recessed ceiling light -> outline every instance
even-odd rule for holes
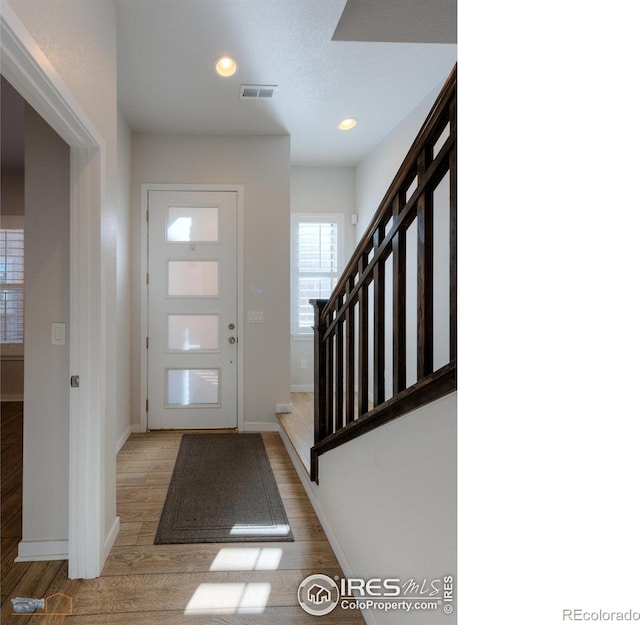
[[[232,76],[236,72],[237,68],[237,64],[231,57],[227,56],[222,56],[216,63],[215,68],[218,74],[224,77]]]
[[[342,130],[349,130],[355,127],[357,123],[357,121],[353,118],[346,118],[339,123],[338,127]]]

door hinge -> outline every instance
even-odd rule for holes
[[[149,285],[149,273],[147,273],[146,276],[146,284]]]
[[[146,220],[148,224],[149,221],[149,211],[147,208],[146,213]]]
[[[150,411],[149,410],[149,401],[147,398],[146,403],[146,412]]]
[[[149,337],[146,337],[146,347],[148,350],[149,346]]]

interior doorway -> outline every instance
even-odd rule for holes
[[[70,148],[70,198],[67,206],[69,217],[69,320],[68,335],[69,365],[64,374],[78,375],[81,385],[70,390],[68,376],[65,386],[69,396],[67,427],[58,431],[59,437],[66,437],[68,507],[63,505],[68,522],[66,545],[44,541],[32,546],[37,553],[23,555],[34,559],[68,558],[70,578],[91,578],[100,575],[107,554],[118,532],[118,518],[109,519],[107,497],[116,497],[107,487],[109,477],[104,470],[108,453],[113,453],[113,445],[105,441],[105,397],[102,391],[102,365],[106,351],[105,342],[102,285],[102,242],[100,225],[104,193],[103,182],[105,143],[97,130],[10,7],[4,4],[0,20],[0,49],[3,75]],[[65,553],[50,553],[61,548],[65,548]]]
[[[1,133],[0,140],[1,197],[0,202],[0,350],[1,360],[0,389],[2,401],[23,401],[24,357],[23,340],[24,288],[24,100],[2,76],[0,88]]]
[[[70,323],[70,152],[68,144],[53,130],[7,81],[2,79],[2,208],[0,236],[0,303],[0,341],[5,369],[3,384],[3,399],[20,399],[20,406],[4,405],[9,414],[7,437],[19,440],[22,452],[18,469],[10,486],[5,485],[3,505],[20,500],[23,521],[12,523],[11,538],[19,537],[17,558],[20,562],[41,559],[67,559],[69,549],[69,509],[64,503],[69,499],[69,385],[70,356],[67,337]],[[11,462],[18,450],[12,446],[7,447],[4,434],[3,444]],[[18,376],[21,364],[22,379]]]
[[[22,537],[23,455],[24,345],[24,100],[2,76],[0,88],[1,125],[0,130],[0,183],[1,190],[0,213],[0,457],[0,483],[2,555],[2,579],[3,595],[10,582],[10,570],[18,552],[18,545]]]

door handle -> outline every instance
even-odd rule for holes
[[[231,344],[235,344],[236,342],[236,338],[234,337],[230,337],[229,336],[228,341]]]

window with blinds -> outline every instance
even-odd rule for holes
[[[309,215],[297,214],[292,216],[292,330],[294,334],[312,334],[313,310],[308,300],[315,299],[329,298],[336,284],[342,269],[342,252],[343,220],[342,215]]]
[[[0,229],[0,344],[23,344],[24,334],[24,229]]]

